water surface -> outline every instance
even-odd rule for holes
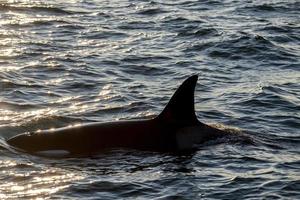
[[[300,194],[300,46],[300,1],[186,1],[140,1],[136,0],[108,1],[22,1],[0,1],[0,199],[29,199],[40,198],[69,199],[259,199],[300,199]],[[254,144],[247,143],[239,136],[202,144],[194,154],[182,155],[163,154],[130,150],[115,150],[92,158],[72,159],[49,159],[32,156],[14,151],[4,142],[10,137],[23,132],[60,127],[88,122],[153,117],[161,111],[178,85],[191,74],[199,74],[195,95],[197,115],[200,121],[229,127],[245,133],[254,140]]]

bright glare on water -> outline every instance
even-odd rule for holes
[[[116,1],[77,0],[67,1],[12,1],[0,1],[0,199],[149,199],[300,199],[300,23],[300,4],[297,0],[275,1],[234,1],[230,0],[198,1],[163,1],[159,0],[149,1],[128,0]],[[193,74],[199,75],[195,95],[196,113],[200,121],[235,131],[237,136],[208,142],[200,146],[195,153],[178,155],[118,149],[90,158],[48,159],[17,152],[5,142],[8,138],[24,132],[70,126],[77,126],[89,122],[148,118],[157,115],[164,107],[174,91],[184,79]]]

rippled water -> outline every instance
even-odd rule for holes
[[[108,1],[60,1],[24,1],[0,1],[0,195],[0,199],[41,198],[72,199],[76,198],[103,199],[123,198],[146,199],[300,199],[300,18],[300,1],[217,1],[140,1],[136,0]],[[210,142],[201,146],[195,153],[187,155],[163,154],[130,150],[117,150],[91,158],[54,160],[36,157],[13,151],[5,142],[7,138],[23,132],[95,121],[108,121],[121,119],[144,118],[158,114],[179,84],[191,74],[199,74],[199,79],[195,96],[197,115],[201,121],[238,129],[237,137]],[[255,144],[244,143],[240,136],[241,132],[252,138]]]

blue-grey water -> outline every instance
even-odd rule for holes
[[[90,0],[54,1],[30,0],[11,1],[0,1],[0,199],[223,199],[300,199],[300,3],[296,0],[235,1],[231,0],[196,1],[192,0],[171,1],[155,0],[151,1],[135,0]],[[195,94],[196,110],[199,121],[236,130],[237,136],[201,144],[196,152],[186,155],[179,155],[119,149],[90,158],[58,159],[48,159],[29,155],[12,150],[5,141],[10,137],[28,131],[61,127],[89,122],[147,118],[157,115],[164,107],[172,94],[185,78],[193,74],[199,74],[199,79]],[[245,135],[253,142],[244,139]]]

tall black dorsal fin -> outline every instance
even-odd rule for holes
[[[157,118],[168,121],[180,121],[190,123],[195,123],[199,122],[195,114],[194,103],[194,92],[198,77],[197,75],[193,75],[185,80],[179,88],[175,92],[167,105]]]

